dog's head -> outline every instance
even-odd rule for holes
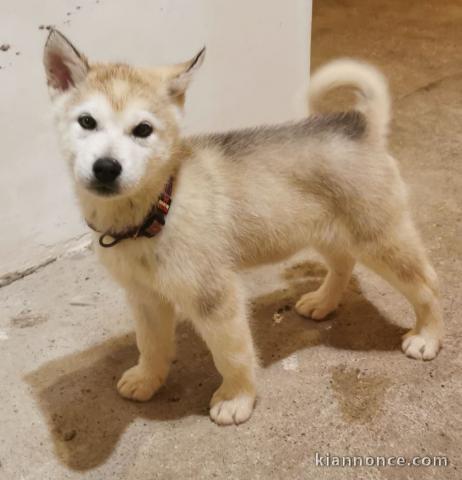
[[[203,61],[205,49],[201,50],[192,60],[181,64],[159,68],[135,68],[122,64],[92,64],[58,31],[52,30],[45,45],[44,62],[49,88],[55,107],[55,113],[62,146],[71,163],[71,169],[78,186],[95,195],[102,196],[129,195],[141,187],[148,179],[165,170],[179,137],[179,128],[186,90],[194,73]]]

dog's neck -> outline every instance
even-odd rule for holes
[[[189,149],[182,145],[182,148],[175,148],[175,152],[162,170],[156,174],[156,176],[148,179],[141,188],[131,195],[112,198],[101,198],[97,197],[81,187],[77,187],[77,196],[79,200],[85,220],[95,229],[100,232],[112,231],[114,232],[123,231],[131,227],[135,227],[142,224],[144,220],[149,213],[168,182],[170,177],[175,177],[181,165],[182,160],[189,154]]]

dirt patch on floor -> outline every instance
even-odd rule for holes
[[[352,368],[341,365],[331,368],[332,380],[332,387],[340,407],[344,419],[349,423],[354,422],[367,423],[380,413],[382,407],[384,402],[386,392],[391,383],[389,379],[382,375],[375,375],[364,372],[357,368]]]
[[[48,319],[47,315],[39,314],[35,313],[29,310],[24,310],[15,316],[11,318],[10,323],[12,327],[24,329],[22,328],[28,328],[45,323]]]

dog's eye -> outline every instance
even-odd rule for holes
[[[146,122],[142,122],[133,128],[132,133],[133,136],[141,138],[145,138],[151,135],[153,131],[153,127],[148,123]]]
[[[78,121],[81,127],[87,130],[93,130],[96,128],[97,124],[96,120],[91,116],[87,114],[82,114],[78,119]]]

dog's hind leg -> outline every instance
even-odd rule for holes
[[[360,261],[384,278],[407,298],[414,308],[416,319],[416,326],[405,335],[402,344],[402,349],[407,356],[418,359],[430,360],[436,356],[440,347],[443,335],[443,324],[438,296],[438,283],[436,275],[425,254],[420,239],[410,220],[393,232],[388,232],[386,236],[381,242],[364,249],[360,252]]]
[[[330,249],[324,247],[318,249],[323,256],[328,267],[328,272],[321,286],[315,291],[304,294],[297,302],[295,308],[300,315],[317,320],[321,320],[337,308],[350,279],[355,263],[355,259],[349,254],[334,248]]]
[[[123,397],[140,401],[148,401],[166,380],[175,351],[174,335],[175,327],[175,319],[173,307],[154,293],[150,292],[131,292],[128,297],[136,323],[136,340],[140,354],[138,364],[125,372],[117,384],[118,391]]]

